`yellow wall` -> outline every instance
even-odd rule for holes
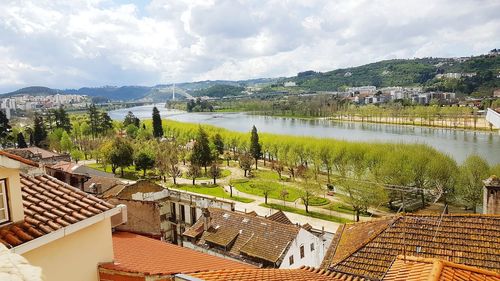
[[[15,222],[19,221],[24,219],[24,215],[23,208],[21,191],[20,182],[19,169],[11,169],[0,166],[0,179],[7,178],[7,186],[9,202],[10,221]]]
[[[75,281],[87,281],[98,280],[98,273],[97,269],[98,263],[113,261],[113,253],[110,217],[100,222],[80,230],[67,236],[52,242],[43,246],[22,254],[31,264],[42,268],[44,280],[51,281],[66,281],[70,280]]]

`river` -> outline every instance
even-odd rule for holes
[[[254,124],[260,132],[329,138],[352,141],[381,142],[410,143],[420,143],[427,144],[451,156],[460,163],[469,155],[474,153],[483,157],[491,164],[500,163],[500,137],[499,133],[479,132],[412,126],[350,122],[343,122],[317,119],[311,120],[251,115],[243,113],[188,113],[181,111],[169,110],[165,109],[163,104],[156,105],[164,118],[178,121],[213,125],[235,131],[249,132]],[[110,117],[115,120],[123,120],[128,111],[132,111],[139,119],[151,119],[153,105],[148,105],[109,111]]]

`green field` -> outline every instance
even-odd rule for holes
[[[243,197],[235,196],[230,197],[230,195],[225,192],[223,188],[217,185],[198,185],[182,184],[180,185],[172,185],[169,187],[187,191],[195,193],[207,195],[232,200],[245,203],[249,203],[255,200]]]
[[[216,179],[224,178],[231,175],[231,171],[226,169],[221,169],[221,175]],[[196,180],[208,180],[213,179],[213,178],[203,172],[202,171],[202,176],[196,178]],[[181,177],[187,179],[193,179],[189,177],[186,172],[184,173],[183,173]],[[207,172],[208,174],[208,171]]]
[[[344,223],[351,222],[351,220],[346,219],[334,216],[332,216],[312,211],[311,210],[308,214],[304,209],[293,208],[295,207],[284,206],[279,204],[272,204],[274,203],[266,204],[263,203],[258,206],[260,206],[280,210],[287,212],[295,213],[300,215],[307,216],[314,218],[330,221],[338,223]]]
[[[136,171],[134,167],[131,166],[124,168],[124,174],[123,179],[135,180],[139,179],[142,175],[142,171]],[[101,171],[107,172],[108,173],[112,173],[111,165],[106,165],[106,169],[104,169],[101,163],[94,163],[90,164],[86,164],[85,166]],[[116,171],[116,175],[121,177],[121,170],[119,167]]]

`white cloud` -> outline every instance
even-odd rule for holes
[[[0,92],[30,85],[43,85],[60,88],[88,86],[140,84],[144,85],[205,79],[244,79],[248,78],[293,75],[297,72],[310,69],[322,71],[372,62],[380,59],[431,56],[458,56],[482,53],[500,46],[500,19],[497,14],[500,9],[499,1],[447,0],[437,1],[429,0],[397,1],[375,0],[330,1],[326,0],[308,1],[271,0],[267,1],[223,0],[176,0],[129,1],[123,0],[10,0],[0,2],[0,64]]]

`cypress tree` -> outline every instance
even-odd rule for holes
[[[27,146],[24,136],[20,131],[17,135],[17,140],[18,148],[26,148]]]
[[[45,141],[47,136],[47,132],[44,124],[42,116],[36,114],[34,120],[34,128],[33,137],[34,145],[39,147],[43,146],[44,142]]]
[[[11,127],[9,123],[9,120],[3,111],[0,111],[0,142],[2,142],[2,144],[9,134],[11,130]]]
[[[155,138],[159,138],[163,136],[163,133],[162,122],[159,110],[155,107],[154,106],[152,115],[153,131],[153,135]]]
[[[193,149],[190,160],[192,165],[203,166],[206,174],[207,170],[207,166],[212,162],[212,155],[207,134],[200,125],[199,129],[195,144],[194,143]]]
[[[259,138],[256,127],[254,125],[251,132],[251,140],[250,149],[250,153],[255,160],[255,167],[257,170],[257,166],[258,160],[261,156],[262,155],[261,150],[261,145],[259,142]]]

